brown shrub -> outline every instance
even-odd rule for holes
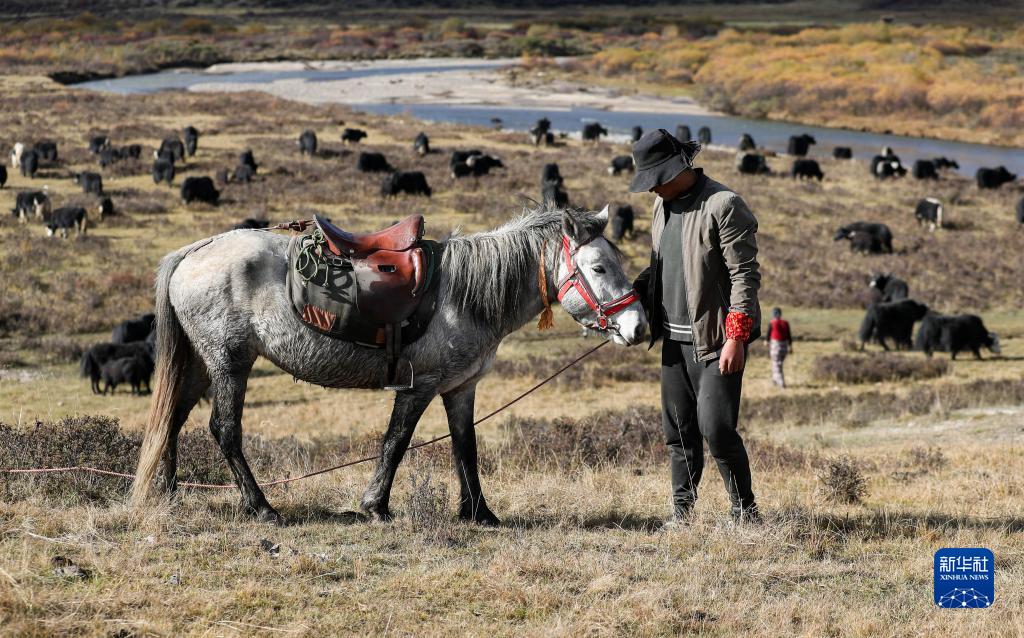
[[[904,380],[924,380],[945,375],[949,368],[948,362],[943,359],[923,358],[889,354],[872,353],[867,355],[826,355],[818,357],[815,361],[814,370],[817,377],[840,383],[854,384]]]
[[[867,481],[862,474],[858,462],[847,456],[841,456],[828,460],[818,475],[820,492],[826,500],[836,503],[856,504],[861,503],[868,492],[867,487]]]

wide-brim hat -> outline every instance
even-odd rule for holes
[[[702,147],[699,142],[691,141],[681,142],[663,128],[647,133],[633,145],[632,150],[636,171],[629,188],[630,192],[646,192],[655,187],[669,182],[685,170],[692,168],[694,159]]]

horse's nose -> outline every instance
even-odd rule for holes
[[[625,342],[629,345],[635,345],[639,343],[643,340],[646,333],[647,325],[645,314],[638,304],[637,308],[628,310],[624,314],[623,319],[619,324],[619,332]]]

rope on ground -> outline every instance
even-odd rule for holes
[[[499,414],[542,387],[607,344],[605,340],[574,359],[546,378],[533,386],[502,406],[476,420],[473,425],[478,425]],[[7,469],[0,470],[0,473],[15,474],[72,473],[78,472],[134,479],[134,475],[86,466],[69,466],[71,467]],[[268,487],[295,482],[375,460],[380,457],[374,455],[353,460],[298,476],[278,479],[267,482],[259,483],[259,487]],[[228,489],[236,487],[235,484],[212,484],[192,482],[177,482],[178,487],[213,489]],[[451,433],[409,446],[408,450],[413,450],[433,444],[451,437]]]

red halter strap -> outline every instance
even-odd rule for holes
[[[594,311],[597,317],[596,329],[605,330],[609,327],[609,318],[622,311],[635,302],[639,301],[639,297],[636,291],[632,289],[627,293],[613,300],[603,303],[599,303],[586,277],[575,262],[575,251],[571,249],[569,237],[563,234],[562,239],[563,256],[565,261],[566,275],[558,283],[558,298],[560,302],[570,289],[575,289],[590,309]],[[584,245],[589,242],[577,246],[577,250]]]

